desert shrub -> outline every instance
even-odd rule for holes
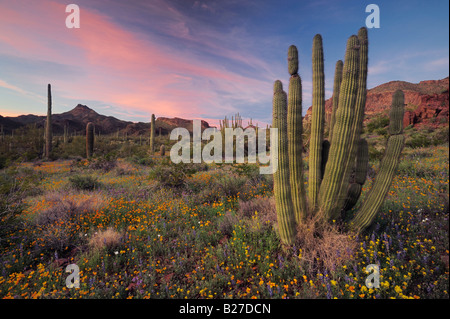
[[[449,142],[449,128],[447,125],[446,127],[440,128],[433,133],[431,139],[432,139],[431,144],[436,146],[437,145],[444,144]]]
[[[161,185],[166,187],[177,188],[181,187],[184,183],[187,176],[186,168],[183,163],[175,164],[171,163],[168,165],[159,165],[154,168],[149,174],[149,178],[157,181]]]
[[[239,206],[237,212],[238,216],[242,216],[248,218],[253,216],[257,212],[258,217],[263,224],[267,221],[273,224],[276,222],[276,214],[275,201],[273,197],[256,197],[252,199],[247,201],[239,200]]]
[[[110,156],[105,156],[95,157],[93,158],[88,160],[88,167],[92,169],[101,170],[107,172],[111,170],[117,166],[117,161]]]
[[[208,170],[208,166],[203,163],[178,163],[176,164],[167,159],[159,165],[153,168],[149,175],[150,179],[153,179],[157,181],[163,186],[175,188],[181,188],[185,183],[186,178],[200,171],[204,171]]]
[[[224,214],[219,221],[218,226],[219,231],[220,231],[223,236],[231,237],[233,235],[233,231],[234,227],[238,222],[238,218],[234,214],[229,211]]]
[[[249,179],[253,180],[257,180],[261,179],[261,175],[259,171],[259,166],[255,164],[250,164],[245,163],[241,164],[238,164],[233,166],[234,170],[239,176],[243,176],[248,178]]]
[[[382,158],[384,154],[385,153],[381,150],[379,150],[373,145],[369,145],[369,160],[372,161],[380,161]]]
[[[407,146],[411,148],[417,148],[430,146],[432,144],[432,140],[426,135],[422,133],[412,133],[410,137],[406,139],[405,144]]]
[[[103,196],[98,193],[94,193],[89,196],[85,196],[77,193],[68,193],[52,192],[45,195],[45,202],[48,203],[48,207],[42,210],[35,215],[33,219],[29,221],[31,227],[35,229],[34,233],[38,242],[37,248],[37,253],[41,252],[46,253],[52,253],[55,251],[61,254],[68,252],[67,248],[75,247],[79,245],[84,245],[85,238],[75,230],[79,228],[81,217],[89,214],[92,212],[102,208],[105,204]]]
[[[0,169],[2,169],[8,166],[9,162],[6,156],[4,156],[0,155]]]
[[[63,194],[59,192],[52,192],[45,195],[45,202],[50,203],[49,207],[39,212],[34,219],[34,224],[37,225],[43,226],[60,221],[67,222],[76,219],[81,215],[97,210],[104,206],[105,202],[102,195],[94,193],[89,196],[85,196],[81,197],[76,194],[67,193]]]
[[[366,127],[368,132],[371,133],[375,131],[376,129],[385,128],[389,123],[389,117],[380,115],[374,118],[368,122]]]
[[[145,156],[142,157],[134,155],[133,156],[128,158],[128,161],[139,165],[147,166],[151,167],[155,165],[155,162],[151,157]]]
[[[122,236],[120,233],[113,228],[109,227],[111,228],[97,232],[90,238],[88,244],[91,249],[95,251],[96,250],[106,249],[111,252],[113,250],[117,248],[120,244]]]
[[[221,175],[214,183],[214,187],[225,197],[236,197],[240,194],[246,193],[244,186],[248,180],[244,177],[235,176],[231,175]]]
[[[99,182],[97,177],[94,177],[90,175],[74,175],[76,176],[71,176],[69,179],[70,182],[72,187],[79,190],[92,190],[97,189],[101,187],[101,183]]]
[[[378,128],[374,130],[375,133],[381,136],[386,137],[388,136],[388,132],[386,128],[384,127],[380,127],[382,128]]]

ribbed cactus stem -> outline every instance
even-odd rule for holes
[[[89,122],[86,127],[86,157],[88,158],[92,157],[94,150],[94,124],[91,122]]]
[[[164,144],[160,146],[160,154],[161,156],[165,156],[165,145]]]
[[[347,211],[354,207],[358,200],[361,194],[362,188],[366,180],[368,168],[369,155],[368,148],[368,142],[364,139],[360,139],[358,143],[357,156],[356,154],[355,166],[353,170],[353,179],[351,182],[347,192],[347,198],[344,206],[343,211]]]
[[[48,84],[48,101],[47,118],[46,122],[45,139],[45,158],[49,158],[52,148],[52,103],[51,86],[52,85]]]
[[[155,116],[156,115],[152,114],[151,119],[150,137],[150,152],[152,155],[154,151],[155,137]]]
[[[352,36],[348,39],[343,72],[343,77],[339,97],[339,105],[336,114],[336,121],[333,130],[333,143],[331,144],[326,168],[319,195],[319,206],[321,211],[325,217],[335,219],[337,214],[341,211],[345,201],[349,181],[347,180],[344,186],[343,180],[346,176],[350,162],[350,157],[349,150],[353,142],[353,134],[352,129],[355,113],[354,109],[358,86],[357,87],[359,56],[359,41],[356,36]],[[342,187],[345,187],[343,191]]]
[[[277,150],[272,151],[274,161],[278,161],[278,170],[273,174],[274,184],[274,194],[275,198],[278,224],[278,230],[282,243],[286,245],[290,245],[294,242],[296,234],[296,227],[295,214],[292,201],[290,185],[289,168],[288,143],[287,132],[287,97],[282,88],[282,83],[279,81],[274,82],[273,109],[273,118],[272,127],[278,128]]]
[[[317,34],[313,40],[312,62],[313,68],[313,87],[310,142],[309,149],[309,176],[308,189],[309,205],[314,211],[318,202],[318,197],[321,180],[321,167],[322,145],[324,132],[325,110],[324,76],[323,48],[321,35]]]
[[[403,91],[399,90],[397,90],[394,94],[393,98],[392,105],[389,116],[390,116],[390,124],[388,129],[389,133],[389,134],[393,135],[402,134],[403,130],[404,103],[404,95]]]
[[[289,83],[287,114],[287,131],[290,180],[291,192],[296,221],[297,223],[301,223],[302,219],[306,216],[307,209],[306,200],[306,192],[304,184],[303,171],[302,148],[303,150],[302,133],[302,90],[301,77],[297,74],[298,66],[298,52],[296,46],[289,46],[288,55],[289,72],[292,72]]]
[[[338,60],[335,67],[335,73],[333,89],[332,104],[332,110],[331,117],[329,125],[329,142],[332,143],[332,137],[333,129],[335,121],[337,108],[338,108],[339,99],[340,85],[341,87],[342,78],[343,62],[342,60]]]
[[[381,206],[387,193],[391,186],[395,171],[398,165],[400,155],[404,145],[405,138],[401,133],[403,129],[404,93],[398,89],[394,95],[393,101],[391,107],[391,114],[396,114],[396,116],[391,117],[389,127],[394,129],[389,129],[390,132],[396,132],[391,134],[388,139],[384,155],[381,162],[379,171],[376,177],[373,185],[368,195],[361,208],[352,221],[351,226],[355,229],[360,231],[363,230],[372,224],[376,214]]]
[[[343,163],[346,169],[342,181],[341,191],[338,197],[337,206],[339,207],[344,203],[343,199],[348,197],[348,191],[346,190],[352,171],[355,171],[355,166],[354,157],[358,158],[357,153],[360,141],[360,137],[362,132],[365,110],[366,98],[368,55],[368,42],[367,29],[363,27],[358,30],[359,52],[359,61],[358,72],[357,93],[354,110],[355,114],[355,118],[351,124],[351,140],[349,144],[350,146],[348,150],[349,155],[348,159],[349,163]],[[337,217],[338,209],[333,212],[333,217]]]

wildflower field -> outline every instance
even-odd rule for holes
[[[390,191],[372,228],[358,236],[341,230],[339,219],[330,225],[322,237],[314,236],[314,222],[307,222],[299,232],[298,242],[292,247],[283,249],[278,238],[272,175],[260,175],[256,164],[172,164],[168,158],[156,155],[142,164],[128,158],[106,160],[99,158],[14,164],[0,171],[3,214],[0,229],[0,298],[103,298],[113,299],[140,298],[315,298],[326,299],[449,298],[449,248],[448,233],[449,149],[447,145],[405,150]],[[367,288],[365,281],[368,275],[365,269],[369,264],[378,264],[380,273],[380,288]],[[80,288],[68,288],[66,266],[75,263],[80,269]],[[369,175],[360,200],[364,200],[378,169],[378,161],[370,162]]]

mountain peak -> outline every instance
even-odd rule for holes
[[[72,110],[81,110],[92,111],[92,109],[91,109],[87,106],[85,105],[79,104]]]

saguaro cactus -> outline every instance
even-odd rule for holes
[[[88,158],[92,157],[94,150],[94,124],[91,122],[89,122],[86,127],[86,157]]]
[[[48,104],[47,115],[45,133],[45,158],[49,158],[52,148],[52,103],[51,86],[52,85],[48,84]]]
[[[165,156],[165,146],[163,143],[160,147],[160,156]]]
[[[154,152],[155,133],[155,116],[153,113],[151,119],[150,137],[150,151],[152,155]]]
[[[335,76],[333,114],[330,125],[331,142],[323,139],[324,121],[323,98],[323,64],[322,41],[320,36],[314,37],[313,50],[313,102],[310,147],[310,175],[308,195],[309,202],[306,206],[306,195],[299,191],[298,185],[303,183],[302,172],[299,163],[302,163],[301,144],[301,121],[298,114],[301,110],[301,82],[298,73],[298,52],[294,46],[290,47],[288,53],[288,69],[290,74],[289,99],[286,113],[286,95],[283,91],[281,82],[277,80],[274,86],[273,111],[273,127],[278,128],[278,170],[274,175],[274,191],[279,227],[280,238],[285,245],[294,241],[296,223],[301,223],[305,212],[303,206],[310,210],[308,214],[317,213],[326,220],[338,219],[344,211],[353,207],[360,196],[362,187],[366,179],[368,160],[368,142],[361,137],[366,97],[368,51],[367,28],[361,28],[357,36],[353,35],[348,39],[344,63],[337,61]],[[371,224],[391,184],[404,142],[402,131],[404,98],[402,91],[397,91],[394,97],[390,115],[389,137],[379,173],[364,203],[349,224],[353,229],[361,231]],[[296,204],[297,199],[302,205]]]

